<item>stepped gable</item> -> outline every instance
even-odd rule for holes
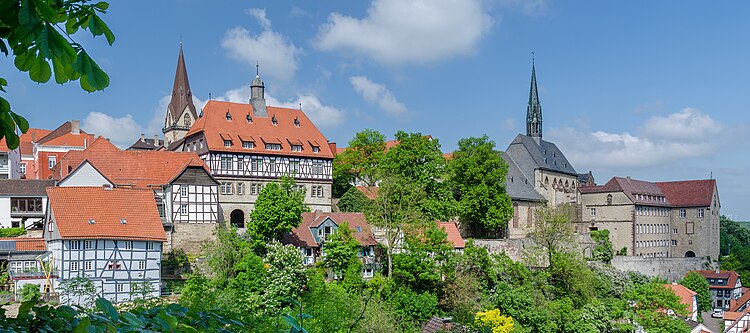
[[[186,134],[186,138],[199,133],[204,135],[209,151],[295,156],[326,159],[331,159],[335,156],[325,137],[301,110],[267,106],[268,117],[256,117],[251,104],[245,104],[210,100],[203,109],[203,114]],[[265,150],[265,143],[280,144],[281,150]],[[254,142],[255,148],[243,148],[242,141]],[[302,151],[292,151],[292,145],[302,145]],[[225,140],[231,141],[231,147],[225,147]],[[318,147],[319,151],[313,153],[313,147]]]
[[[55,225],[48,227],[58,232],[63,239],[124,239],[157,241],[166,242],[166,236],[158,213],[153,191],[146,189],[135,189],[92,187],[57,187],[47,189],[51,213]]]

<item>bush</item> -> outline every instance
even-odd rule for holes
[[[26,233],[26,230],[23,228],[3,228],[1,229],[0,230],[0,238],[17,237]]]
[[[41,298],[42,295],[40,290],[40,286],[37,284],[26,284],[22,287],[21,292],[21,301],[24,302],[31,301],[38,302]]]

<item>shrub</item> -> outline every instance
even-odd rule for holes
[[[1,229],[0,230],[0,238],[17,237],[26,233],[26,230],[23,228],[3,228]]]
[[[21,301],[23,302],[32,301],[36,302],[40,300],[42,295],[40,290],[40,286],[37,284],[25,284],[21,289]]]

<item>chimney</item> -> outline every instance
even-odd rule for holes
[[[331,149],[332,153],[334,156],[335,158],[337,150],[336,149],[336,143],[334,142],[328,142],[329,148]]]
[[[145,134],[141,133],[140,141],[143,142],[145,142]]]
[[[80,134],[80,120],[72,120],[71,123],[71,133],[74,134]]]
[[[156,134],[154,136],[154,145],[155,147],[159,147],[159,136],[160,135]]]

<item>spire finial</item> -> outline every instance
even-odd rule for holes
[[[531,52],[532,58],[532,64],[534,67],[535,61],[535,51],[533,51]]]
[[[183,38],[181,34],[180,37],[180,46],[182,49],[183,39],[182,41]]]
[[[256,59],[256,76],[259,76],[259,63]]]
[[[302,105],[300,101],[299,105],[299,109],[301,112],[302,109]]]

